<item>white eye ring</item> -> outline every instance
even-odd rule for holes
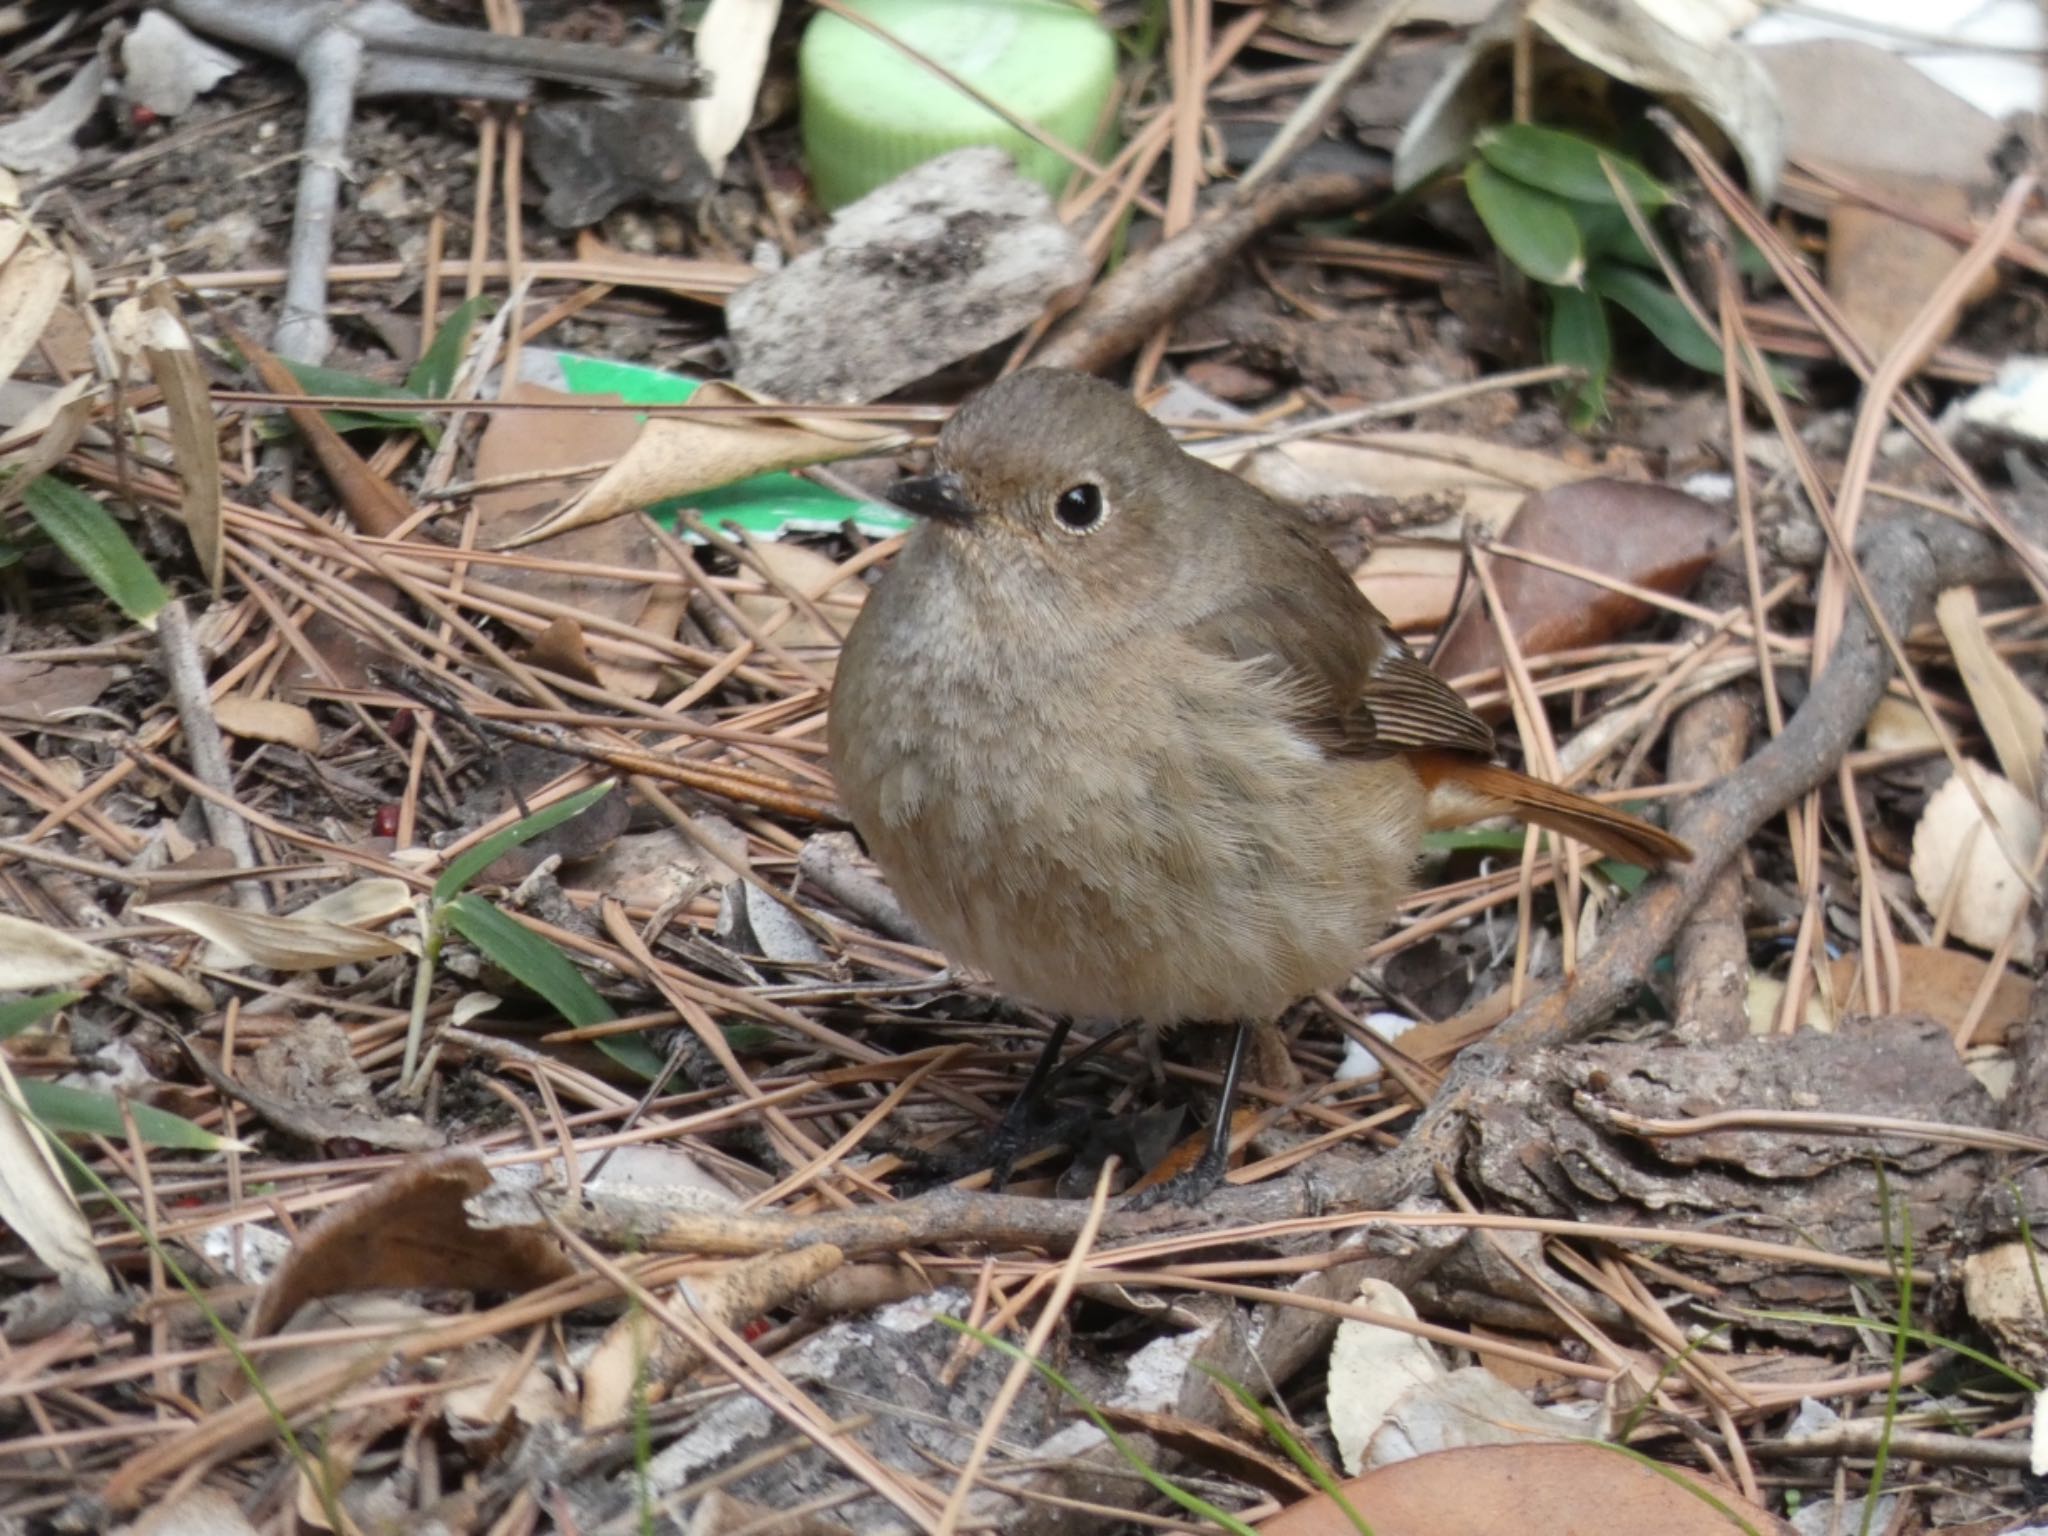
[[[1095,532],[1107,519],[1110,508],[1100,486],[1093,482],[1080,482],[1061,492],[1053,504],[1053,517],[1064,531],[1078,536]]]

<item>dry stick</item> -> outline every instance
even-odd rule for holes
[[[1336,173],[1303,177],[1255,194],[1245,201],[1228,203],[1197,220],[1188,230],[1120,267],[1061,322],[1034,360],[1038,364],[1091,372],[1103,370],[1129,353],[1162,324],[1191,304],[1214,280],[1219,271],[1263,229],[1298,218],[1346,211],[1364,201],[1378,186],[1364,178]]]
[[[251,869],[259,864],[248,825],[234,808],[234,776],[215,714],[198,647],[181,600],[172,599],[158,615],[158,637],[169,689],[179,716],[193,773],[222,797],[203,800],[202,809],[214,842],[231,854],[238,868]],[[267,912],[269,906],[259,881],[247,879],[235,881],[232,888],[235,905],[247,911]]]
[[[1682,1037],[1691,1041],[1738,1041],[1747,1035],[1748,948],[1743,923],[1742,863],[1731,859],[1704,892],[1699,905],[1678,934],[1676,956],[1678,982],[1676,1018]],[[1745,697],[1731,689],[1721,689],[1694,702],[1681,711],[1671,731],[1668,771],[1676,777],[1717,780],[1736,771],[1748,749],[1752,712]]]

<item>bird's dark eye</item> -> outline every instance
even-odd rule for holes
[[[1070,487],[1061,493],[1055,502],[1054,515],[1063,528],[1070,532],[1081,534],[1092,532],[1104,521],[1107,508],[1101,489],[1096,484],[1084,482]]]

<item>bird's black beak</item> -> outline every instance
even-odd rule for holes
[[[974,511],[960,477],[952,472],[905,479],[888,490],[887,498],[893,505],[918,517],[952,525],[963,525],[972,519]]]

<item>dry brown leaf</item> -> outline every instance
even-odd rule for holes
[[[323,969],[345,963],[356,963],[417,951],[412,943],[301,915],[283,916],[217,906],[203,902],[173,902],[136,908],[137,916],[171,924],[208,940],[214,948],[207,963],[223,969],[259,967],[291,972]]]
[[[534,526],[497,547],[517,549],[562,532],[622,516],[661,501],[712,489],[758,474],[889,451],[909,441],[907,434],[840,418],[803,414],[723,381],[704,384],[683,409],[754,404],[766,407],[769,414],[748,417],[713,414],[665,416],[646,420],[630,449],[582,494]]]
[[[693,36],[693,51],[696,62],[711,74],[710,91],[690,103],[690,133],[714,177],[718,176],[749,125],[780,10],[780,0],[711,0]]]
[[[1939,752],[1940,738],[1918,705],[1908,700],[1889,695],[1880,701],[1865,724],[1864,746],[1871,751],[1902,751]]]
[[[1906,944],[1898,946],[1901,991],[1892,1008],[1895,1013],[1925,1015],[1956,1031],[1969,1010],[1989,965],[1982,957],[1954,949]],[[2025,1018],[2032,989],[2024,978],[2008,969],[2003,972],[1994,988],[1989,1006],[1972,1036],[1972,1043],[1990,1045],[2002,1043],[2011,1027]],[[1830,969],[1833,996],[1845,1014],[1868,1011],[1858,1000],[1859,956],[1853,952],[1833,960]]]
[[[319,728],[311,712],[302,706],[275,700],[230,694],[215,701],[215,715],[221,729],[234,736],[291,746],[309,755],[317,754],[320,744]]]
[[[484,481],[520,476],[525,482],[479,493],[474,500],[479,519],[477,538],[485,546],[497,545],[530,525],[538,511],[558,499],[568,478],[619,459],[631,446],[639,428],[631,415],[621,411],[494,412],[477,448],[476,473]],[[643,661],[609,652],[591,653],[585,643],[593,619],[610,619],[652,639],[672,639],[687,605],[688,590],[679,585],[603,578],[539,567],[508,566],[491,573],[494,582],[562,605],[579,617],[557,620],[535,643],[534,664],[600,683],[635,699],[650,697],[660,685],[663,668],[651,657]],[[656,570],[663,561],[654,535],[641,518],[618,518],[559,536],[542,552],[552,561],[635,570]],[[516,402],[619,403],[616,396],[576,396],[521,381],[505,397]],[[561,625],[574,626],[588,672],[580,670]]]
[[[474,1150],[458,1149],[411,1158],[308,1225],[259,1297],[245,1329],[245,1337],[262,1337],[274,1332],[308,1301],[365,1291],[429,1288],[523,1292],[576,1272],[551,1238],[526,1228],[471,1228],[463,1209],[464,1200],[491,1187],[490,1173]]]
[[[1977,949],[1994,950],[2017,922],[2021,922],[2016,953],[2032,953],[2032,924],[2021,917],[2030,899],[2029,885],[2013,864],[2021,849],[2029,854],[2039,845],[2042,829],[2041,811],[2008,780],[1972,760],[1963,764],[1997,825],[1986,826],[1962,772],[1952,775],[1930,799],[1915,831],[1910,866],[1917,893],[1929,912],[1949,914],[1949,931]]]
[[[117,306],[107,324],[108,338],[118,352],[145,360],[153,381],[161,392],[171,431],[172,453],[182,486],[180,515],[213,592],[218,596],[224,574],[223,493],[215,413],[193,344],[167,283],[152,284],[146,299],[130,298]]]
[[[98,403],[97,382],[86,375],[73,380],[38,405],[16,428],[0,437],[0,461],[8,472],[0,482],[0,510],[11,504],[31,481],[57,465],[77,445]]]
[[[372,926],[412,910],[414,902],[413,890],[406,882],[395,877],[376,877],[357,881],[321,897],[297,910],[293,915],[298,918],[328,922],[349,928]]]
[[[1828,209],[1827,287],[1839,304],[1849,329],[1874,357],[1885,357],[1964,254],[1960,245],[1919,224],[1845,198]],[[1971,190],[1939,177],[1889,173],[1865,168],[1854,175],[1858,184],[1935,219],[1967,224],[1971,217]],[[1938,332],[1932,333],[1912,366],[1915,370],[1951,335],[1961,314],[1958,309]],[[1965,303],[1979,303],[1997,288],[1995,266],[1978,283]]]
[[[517,1427],[564,1423],[574,1415],[568,1399],[538,1360],[530,1361],[502,1340],[488,1339],[473,1343],[452,1354],[444,1378],[471,1382],[446,1393],[441,1400],[442,1417],[461,1444],[472,1451]]]
[[[1936,614],[1978,718],[2007,778],[2035,805],[2042,805],[2042,757],[2048,718],[2039,699],[1993,647],[1983,625],[1974,591],[1966,586],[1946,589],[1937,600]]]
[[[1399,1398],[1415,1385],[1443,1377],[1445,1369],[1430,1343],[1402,1330],[1353,1318],[1339,1324],[1329,1358],[1327,1396],[1331,1430],[1346,1472],[1355,1475],[1364,1470],[1366,1449]],[[1370,1278],[1361,1283],[1357,1301],[1376,1311],[1413,1321],[1417,1315],[1405,1294],[1390,1283]]]
[[[1734,532],[1729,514],[1681,491],[1653,484],[1598,478],[1556,487],[1530,496],[1519,509],[1499,542],[1655,591],[1680,594],[1692,584]],[[1511,629],[1525,654],[1536,655],[1598,644],[1636,625],[1651,612],[1646,603],[1576,578],[1503,557],[1492,562],[1494,580]],[[1446,678],[1490,671],[1503,663],[1496,620],[1471,589],[1467,600],[1446,635],[1433,665]]]
[[[37,922],[0,914],[0,992],[37,990],[91,981],[120,969],[121,961],[114,954]]]
[[[2048,1364],[2048,1313],[2044,1313],[2041,1299],[2042,1257],[2031,1245],[2012,1241],[1971,1255],[1962,1262],[1964,1297],[1970,1317],[2001,1343],[2001,1353],[2018,1368],[2037,1374]]]
[[[72,273],[68,260],[31,231],[0,268],[0,381],[8,380],[40,337],[62,297]],[[14,221],[0,216],[0,228]]]
[[[14,1108],[22,1096],[4,1053],[0,1051],[0,1223],[15,1232],[42,1263],[48,1266],[81,1301],[111,1296],[112,1280],[97,1252],[91,1228],[42,1131]]]
[[[1621,1449],[1597,1445],[1525,1443],[1462,1448],[1434,1453],[1380,1468],[1340,1485],[1343,1493],[1377,1536],[1500,1536],[1504,1533],[1568,1532],[1577,1536],[1739,1536],[1745,1525],[1760,1536],[1793,1536],[1792,1527],[1694,1471],[1673,1468],[1663,1472],[1641,1464]],[[1260,1525],[1261,1536],[1356,1536],[1355,1528],[1334,1500],[1324,1493],[1287,1508]],[[1703,1495],[1708,1493],[1731,1513],[1723,1514]]]
[[[738,611],[778,648],[796,655],[828,678],[836,665],[839,643],[866,595],[867,588],[859,578],[843,579],[838,562],[814,548],[787,542],[755,542],[749,547],[754,563],[768,572],[778,585],[808,601],[800,604],[773,586],[758,594],[736,594],[733,600]]]
[[[68,719],[90,708],[114,681],[113,668],[78,662],[53,664],[0,658],[0,719],[46,724]]]

